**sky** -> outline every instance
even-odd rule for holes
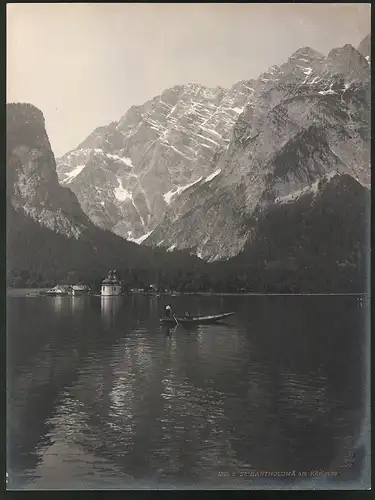
[[[57,157],[76,147],[97,127],[119,120],[131,106],[141,104],[160,94],[164,90],[178,84],[197,83],[209,86],[229,87],[240,80],[256,78],[271,65],[284,63],[297,48],[309,46],[325,54],[333,48],[349,43],[355,46],[370,32],[370,4],[361,3],[299,4],[237,3],[176,4],[148,3],[82,3],[28,4],[7,4],[7,102],[28,102],[38,107],[45,116],[47,132],[54,152]]]

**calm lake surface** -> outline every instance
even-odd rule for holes
[[[369,488],[367,467],[365,423],[367,365],[369,353],[366,329],[368,306],[366,298],[336,296],[189,296],[150,298],[142,296],[107,298],[89,297],[8,297],[7,335],[8,409],[7,421],[8,489],[241,488]],[[177,313],[186,312],[206,314],[228,311],[237,312],[225,324],[168,330],[158,324],[167,301]],[[260,473],[290,473],[296,475],[261,477]],[[312,476],[310,471],[320,471],[324,476]]]

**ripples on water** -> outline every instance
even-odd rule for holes
[[[354,297],[173,297],[175,310],[206,314],[234,310],[238,313],[225,324],[168,330],[158,324],[165,300],[134,296],[121,298],[78,297],[74,298],[11,298],[8,305],[8,471],[10,488],[49,489],[167,487],[263,487],[295,482],[301,478],[249,478],[250,471],[309,471],[315,469],[340,472],[339,479],[329,478],[331,482],[357,480],[361,461],[351,453],[357,445],[364,405],[364,309]],[[317,487],[326,488],[327,479],[320,478]]]

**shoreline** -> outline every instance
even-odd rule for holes
[[[150,295],[146,293],[138,292],[140,293],[125,293],[118,296],[122,297],[127,296],[139,296],[139,295],[152,298],[159,298],[166,296],[176,298],[184,296],[235,296],[239,297],[254,296],[267,296],[265,297],[274,296],[370,296],[370,292],[342,293],[270,293],[248,292],[244,293],[228,292],[218,293],[220,292],[210,292],[184,293],[182,292],[176,295],[169,293],[161,293],[157,296]],[[28,296],[28,294],[36,294],[48,290],[48,288],[16,288],[8,287],[6,291],[7,295],[18,297]],[[92,293],[86,295],[93,296],[99,296],[101,295]]]
[[[49,288],[23,288],[7,287],[6,292],[6,294],[12,296],[17,297],[21,297],[26,296],[29,294],[34,294],[46,291]]]

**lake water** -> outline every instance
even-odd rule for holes
[[[191,296],[150,298],[142,296],[108,298],[84,297],[8,297],[7,353],[8,397],[7,423],[8,489],[247,488],[368,488],[370,484],[366,448],[368,422],[363,420],[366,408],[369,345],[366,336],[367,300],[356,297],[330,296]],[[207,314],[229,310],[237,313],[223,324],[166,330],[158,320],[168,300],[175,311]]]

